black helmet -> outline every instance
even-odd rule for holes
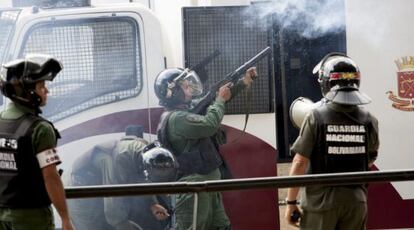
[[[35,86],[37,82],[45,80],[53,81],[57,74],[62,70],[62,66],[60,62],[51,56],[40,54],[29,54],[24,58],[11,61],[3,65],[1,70],[0,85],[2,93],[7,97],[16,102],[32,108],[38,108],[41,103],[41,99],[35,92]]]
[[[181,104],[185,102],[185,94],[181,86],[182,86],[184,82],[187,82],[190,89],[193,97],[198,96],[202,94],[203,90],[202,84],[197,74],[193,71],[188,69],[174,68],[170,68],[162,71],[157,75],[154,86],[155,93],[159,100],[160,105],[168,107],[173,107],[176,105]]]
[[[314,74],[318,73],[318,81],[320,85],[323,96],[328,100],[338,104],[353,105],[358,105],[370,103],[371,99],[366,95],[359,91],[360,79],[360,72],[358,67],[354,61],[343,53],[329,53],[317,64],[313,70]]]
[[[164,148],[153,145],[155,146],[146,151],[142,155],[143,161],[144,171],[147,176],[148,180],[155,182],[165,182],[177,180],[176,179],[178,167],[178,164],[173,154],[168,150]]]

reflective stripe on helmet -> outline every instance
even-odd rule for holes
[[[334,72],[329,74],[329,79],[330,81],[335,80],[359,80],[360,78],[360,72]]]

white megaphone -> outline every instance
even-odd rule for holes
[[[293,101],[290,107],[289,114],[291,121],[296,128],[300,129],[301,126],[308,112],[315,108],[316,108],[323,104],[323,98],[322,100],[315,103],[311,100],[307,98],[303,97],[299,97]]]

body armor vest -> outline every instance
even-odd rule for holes
[[[35,208],[49,206],[51,202],[48,196],[45,186],[43,176],[32,145],[32,136],[33,129],[38,122],[45,121],[43,118],[29,114],[27,114],[18,119],[12,120],[0,119],[0,205],[1,207],[16,208]],[[58,137],[60,135],[55,131]]]
[[[311,173],[332,173],[343,172],[368,171],[368,136],[371,126],[371,121],[369,113],[363,109],[359,108],[352,112],[342,112],[334,111],[327,106],[323,106],[314,110],[314,114],[318,125],[317,140],[317,146],[314,150],[311,156]]]
[[[210,137],[199,139],[194,141],[188,140],[187,144],[183,152],[175,151],[168,139],[168,121],[170,117],[173,112],[164,112],[161,117],[160,123],[157,129],[157,135],[159,140],[163,147],[171,151],[176,157],[179,164],[179,176],[183,176],[192,174],[196,173],[205,175],[220,167],[223,163],[221,156],[218,151],[218,147],[213,141]]]

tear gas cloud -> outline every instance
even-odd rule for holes
[[[311,39],[319,37],[329,33],[342,32],[345,28],[345,6],[343,0],[279,0],[281,1],[260,2],[255,4],[251,7],[248,7],[244,12],[246,16],[258,19],[260,21],[264,21],[271,17],[281,28],[289,30],[294,30],[303,37]],[[253,26],[251,24],[247,26]]]

